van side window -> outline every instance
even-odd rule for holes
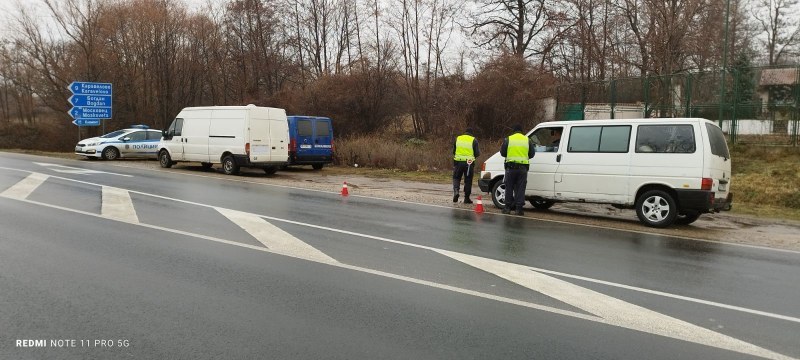
[[[183,119],[181,118],[176,118],[172,123],[168,129],[168,134],[172,136],[181,136]]]
[[[313,136],[313,132],[311,120],[298,120],[297,122],[298,136]]]
[[[726,158],[730,158],[730,156],[726,141],[722,130],[718,127],[708,123],[705,123],[709,138],[711,150],[712,154],[722,157]]]
[[[614,125],[612,126],[573,126],[570,132],[568,150],[570,152],[588,152],[611,153],[627,153],[629,147],[631,126],[623,125]]]
[[[635,149],[637,153],[694,153],[696,148],[693,125],[642,125],[638,126],[637,138]]]
[[[315,121],[316,136],[321,137],[331,136],[330,135],[330,133],[329,122],[325,121]]]

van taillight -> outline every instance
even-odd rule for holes
[[[333,139],[331,139],[331,152],[334,153],[335,153],[335,147]]]
[[[485,162],[481,164],[481,171],[484,172],[485,170],[485,166],[486,166]]]
[[[250,143],[246,143],[245,148],[246,153],[249,158],[250,155]]]
[[[291,138],[289,144],[289,151],[295,152],[297,150],[297,146],[296,141],[294,138]]]
[[[701,185],[701,190],[711,190],[712,188],[713,183],[713,179],[709,178],[702,178]]]

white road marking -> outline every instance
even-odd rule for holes
[[[788,359],[788,357],[740,340],[707,329],[609,296],[535,271],[529,267],[440,249],[438,253],[546,295],[602,318],[608,324],[638,331],[751,355],[772,359]]]
[[[800,323],[800,318],[778,314],[726,304],[700,299],[648,289],[622,284],[571,274],[550,270],[533,267],[528,267],[533,271],[575,279],[634,291],[670,298],[692,302],[746,313],[793,322]]]
[[[216,207],[215,209],[220,213],[250,234],[269,249],[278,251],[285,254],[292,254],[296,257],[324,263],[337,262],[337,261],[324,253],[268,222],[264,219],[254,214],[228,209]]]
[[[577,226],[600,229],[670,238],[696,241],[723,245],[728,246],[795,254],[800,254],[800,251],[747,244],[729,242],[672,234],[659,233],[642,230],[636,230],[605,226],[572,222],[562,220],[528,217],[522,219],[537,221],[547,222],[573,226]],[[335,195],[339,195],[339,191],[330,191],[266,183],[220,176],[213,176],[181,172],[180,175],[250,184],[280,188],[299,190],[307,192],[315,192]],[[383,198],[365,195],[350,194],[350,197],[361,198],[414,205],[462,211],[473,212],[472,208],[461,208],[449,206],[416,202],[404,200]],[[132,169],[141,169],[141,168],[119,164],[110,164],[108,165]],[[174,170],[151,169],[147,171],[155,171],[176,174]],[[494,216],[511,216],[498,213],[488,213]]]
[[[404,281],[463,294],[544,311],[552,313],[600,323],[605,323],[600,318],[590,315],[524,301],[462,288],[458,287],[381,271],[337,262],[322,262],[317,260],[301,257],[296,254],[282,252],[278,250],[237,242],[210,236],[143,223],[130,223],[128,224],[162,231],[196,238],[223,244],[235,246],[289,257],[336,267]],[[26,199],[17,199],[27,203],[93,217],[116,221],[94,213]]]
[[[102,199],[101,216],[108,218],[133,223],[139,223],[139,220],[128,191],[123,189],[107,186],[102,186]]]
[[[758,310],[701,299],[622,284],[549,270],[531,267],[536,271],[593,282],[610,286],[676,299],[731,310],[767,317],[800,323],[800,318]],[[307,223],[263,215],[257,215],[267,220],[280,222],[364,238],[437,252],[442,249],[390,239],[378,236],[360,233]],[[216,208],[215,206],[133,190],[128,192],[182,203],[210,208]],[[103,186],[100,184],[74,179],[56,176],[50,177],[88,185]],[[32,171],[19,169],[0,167],[0,169],[11,170],[30,173]],[[786,250],[788,252],[794,251]]]
[[[404,242],[380,237],[290,220],[261,215],[245,213],[250,216],[340,233],[433,251],[442,254],[459,256],[463,259],[473,258],[488,262],[495,262],[504,264],[500,267],[517,268],[524,268],[532,275],[534,271],[547,272],[559,275],[569,276],[599,283],[612,284],[622,288],[650,293],[698,303],[796,322],[800,322],[800,319],[782,315],[744,308],[650,290],[588,278],[494,260],[476,257],[422,245]],[[519,305],[588,320],[624,327],[623,323],[610,321],[606,318],[598,318],[568,311],[512,299],[508,299],[489,294],[485,294],[460,288],[459,292]],[[426,285],[436,284],[421,280],[345,264],[325,262],[277,249],[270,249],[269,252],[308,260],[383,276]],[[773,354],[767,358],[784,359],[791,359],[787,357],[736,339],[731,338],[722,342],[723,347],[710,343],[694,341],[703,344],[751,354],[747,351],[762,351],[758,354]],[[552,277],[546,277],[570,286],[560,290],[563,297],[572,293],[575,298],[580,291],[585,291],[582,296],[592,296],[586,294],[597,294],[608,298],[610,302],[616,301],[629,306],[639,307],[606,295],[598,293]],[[258,247],[191,233],[140,223],[138,225],[170,232],[193,236],[205,239],[264,251]],[[612,319],[623,318],[629,309],[622,307],[611,306],[604,309],[593,309]],[[214,206],[200,203],[137,191],[130,190],[130,192],[177,202],[218,209]],[[661,324],[650,324],[645,329],[657,329],[662,332],[648,331],[633,327],[627,327],[635,330],[658,334],[665,333],[674,335],[664,335],[675,338],[684,339],[680,337],[675,337],[673,329],[668,326],[665,330]],[[78,213],[94,216],[99,215],[23,199],[22,201]],[[78,180],[53,176],[53,177],[79,183],[99,186],[103,185]],[[682,321],[642,308],[649,315],[656,315],[672,319],[680,325]],[[451,290],[451,286],[440,284],[436,287]],[[649,324],[645,321],[633,322],[642,326]],[[14,170],[28,172],[27,170],[13,169]],[[710,338],[706,335],[703,339]]]
[[[24,200],[50,176],[39,173],[32,173],[25,178],[4,191],[0,196],[17,199]]]
[[[50,170],[57,172],[72,174],[84,175],[89,174],[107,174],[120,176],[127,177],[134,177],[131,175],[121,174],[117,173],[81,168],[72,167],[63,165],[50,163],[35,162],[33,163],[44,167]]]

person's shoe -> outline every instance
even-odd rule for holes
[[[500,211],[504,214],[510,214],[510,210],[505,208]]]
[[[516,210],[515,215],[520,216],[524,216],[524,212],[521,210]]]
[[[457,193],[455,193],[452,200],[454,204],[455,203],[458,202],[459,198],[459,194]]]
[[[473,202],[469,197],[465,197],[464,202],[464,204],[472,204]]]

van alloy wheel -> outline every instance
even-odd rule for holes
[[[505,207],[505,196],[506,190],[505,185],[503,179],[497,181],[491,190],[492,200],[495,206],[502,209]]]
[[[239,167],[232,156],[228,155],[229,156],[225,156],[222,160],[222,164],[223,172],[228,175],[234,175],[238,174],[240,169]]]
[[[661,190],[650,190],[641,195],[637,201],[636,210],[640,221],[649,226],[656,227],[665,227],[671,225],[677,217],[677,207],[675,202],[670,194]]]

